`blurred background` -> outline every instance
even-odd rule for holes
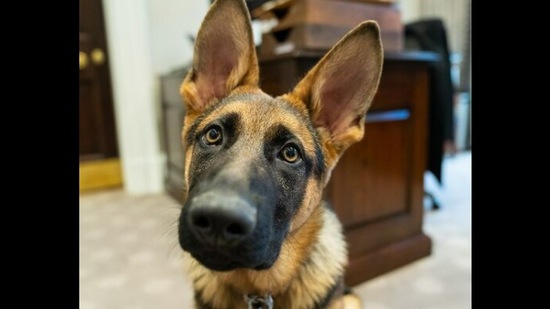
[[[348,150],[335,171],[326,191],[344,225],[350,248],[350,266],[345,280],[359,292],[367,308],[471,308],[471,189],[470,0],[256,0],[247,2],[253,21],[253,30],[259,59],[262,89],[273,96],[288,91],[340,37],[362,20],[373,19],[379,22],[385,53],[384,70],[379,90],[368,114],[364,140]],[[80,0],[79,60],[80,256],[80,308],[191,308],[193,294],[181,263],[176,231],[176,222],[182,200],[183,155],[181,150],[180,131],[185,112],[179,93],[179,87],[193,57],[193,41],[211,1],[207,0]]]

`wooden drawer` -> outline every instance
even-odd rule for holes
[[[303,50],[328,50],[348,32],[362,22],[366,20],[374,20],[379,23],[382,42],[386,51],[403,51],[404,30],[399,5],[387,3],[386,4],[353,1],[315,0],[302,0],[291,2],[287,7],[283,8],[276,5],[272,7],[272,11],[268,10],[263,12],[263,17],[277,20],[276,26],[269,32],[263,34],[260,50],[260,56],[277,54],[284,50],[298,49]]]

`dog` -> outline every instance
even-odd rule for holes
[[[275,98],[259,90],[259,70],[249,14],[244,0],[216,0],[209,9],[200,28],[195,42],[193,63],[180,88],[186,110],[182,132],[184,152],[184,203],[178,220],[178,236],[194,291],[195,308],[229,309],[242,308],[360,308],[359,298],[344,288],[343,274],[347,263],[347,249],[340,222],[328,203],[323,200],[322,193],[339,158],[350,145],[363,138],[366,113],[378,88],[383,62],[383,53],[378,24],[374,21],[365,21],[346,34],[305,76],[290,93]]]

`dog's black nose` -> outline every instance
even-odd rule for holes
[[[232,247],[238,244],[254,231],[256,223],[256,209],[247,202],[237,196],[223,195],[210,192],[197,197],[190,206],[188,220],[190,228],[197,238],[204,243],[208,245]]]

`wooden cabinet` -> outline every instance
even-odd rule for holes
[[[426,168],[428,96],[428,63],[436,58],[433,53],[386,53],[379,89],[367,114],[364,139],[349,148],[337,164],[325,192],[327,199],[331,202],[344,226],[346,238],[349,244],[350,263],[346,275],[346,284],[354,285],[430,254],[432,241],[422,232],[423,206],[423,175]],[[292,89],[297,81],[322,57],[322,53],[305,52],[260,60],[260,66],[262,89],[272,95],[279,95]]]
[[[422,232],[423,208],[423,175],[426,168],[428,100],[428,63],[436,58],[432,53],[387,53],[385,57],[383,72],[378,92],[368,113],[364,139],[349,148],[340,160],[325,191],[326,197],[334,207],[345,228],[345,235],[349,245],[350,264],[346,274],[346,284],[354,285],[428,255],[431,251],[431,240]],[[184,110],[178,92],[183,76],[183,71],[163,77],[162,86],[166,149],[168,154],[167,189],[179,201],[182,197],[183,156],[179,139]],[[278,56],[268,59],[260,59],[261,88],[267,93],[275,96],[289,91],[324,54],[304,51],[291,54]]]

